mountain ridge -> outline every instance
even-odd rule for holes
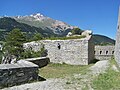
[[[3,40],[6,34],[12,30],[12,29],[17,28],[21,29],[23,33],[24,32],[25,32],[29,34],[39,33],[42,34],[43,37],[59,36],[66,36],[68,32],[70,32],[73,28],[77,28],[76,26],[72,26],[67,24],[67,23],[61,21],[55,20],[51,18],[45,16],[39,13],[30,15],[22,16],[14,16],[8,17],[10,16],[4,17],[0,17],[0,40]],[[96,45],[99,44],[104,44],[104,45],[108,44],[113,45],[115,44],[115,40],[112,39],[103,35],[100,35],[97,34],[93,35],[94,42]]]
[[[68,29],[72,30],[72,29],[76,27],[74,26],[69,25],[66,23],[61,21],[55,20],[49,17],[43,15],[39,13],[34,14],[25,16],[23,16],[11,17],[13,18],[17,21],[23,23],[33,26],[38,27],[39,29],[39,27],[43,29],[46,28],[48,28],[56,34],[61,35],[62,35],[64,31]]]

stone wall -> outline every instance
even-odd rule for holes
[[[95,52],[94,50],[95,56],[95,58],[101,60],[110,60],[111,58],[114,54],[114,52],[115,46],[95,46]]]
[[[42,50],[40,49],[44,47],[44,45],[43,44],[37,41],[31,41],[33,42],[24,43],[23,45],[24,49],[28,49],[32,50],[36,52]]]
[[[88,37],[80,39],[63,40],[45,40],[41,41],[45,46],[45,47],[48,51],[48,57],[49,57],[51,62],[56,63],[65,63],[75,65],[88,65],[94,58],[94,45],[93,45],[91,39],[92,41],[91,36],[88,36]],[[91,46],[92,44],[93,46]]]
[[[50,61],[51,60],[47,57],[39,57],[35,58],[31,58],[25,59],[23,60],[31,62],[39,66],[39,68],[41,68],[47,65]]]
[[[11,86],[20,84],[25,83],[36,80],[38,80],[39,76],[38,75],[38,66],[32,63],[27,61],[21,60],[20,62],[19,60],[17,64],[0,64],[0,88]]]
[[[120,68],[120,7],[119,9],[119,14],[118,19],[117,32],[116,38],[115,51],[115,59],[119,66]]]
[[[95,47],[94,42],[93,44],[93,39],[92,36],[88,42],[88,59],[89,57],[88,61],[89,59],[88,63],[89,63],[93,62],[90,60],[93,60],[95,57],[94,53]]]

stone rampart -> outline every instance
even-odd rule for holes
[[[21,60],[16,64],[0,64],[0,88],[11,86],[20,84],[25,83],[36,80],[38,80],[39,76],[38,75],[38,66],[30,62],[22,60]]]
[[[99,45],[95,46],[95,52],[94,50],[95,57],[96,59],[101,60],[110,60],[111,58],[114,54],[114,52],[115,46],[97,46]]]
[[[115,59],[119,66],[120,68],[120,6],[119,8],[119,12],[118,19],[117,32],[116,37],[115,50]]]
[[[91,35],[85,38],[79,39],[61,40],[45,40],[41,41],[45,46],[45,47],[48,51],[48,57],[49,57],[51,62],[56,63],[63,63],[75,65],[88,65],[94,58],[94,45],[92,43],[92,37]]]
[[[39,57],[35,58],[31,58],[25,59],[23,60],[31,62],[39,66],[39,68],[41,68],[47,65],[50,61],[51,60],[47,57]]]
[[[37,41],[31,41],[33,42],[24,43],[23,45],[24,49],[27,49],[32,50],[36,52],[42,50],[40,49],[44,47],[44,45],[43,44]]]

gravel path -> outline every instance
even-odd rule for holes
[[[4,90],[64,90],[63,85],[66,84],[62,82],[65,82],[61,79],[50,79],[45,81],[39,82],[38,82],[27,84],[16,86],[14,86],[9,88],[1,89]]]
[[[84,75],[79,74],[75,74],[71,77],[67,77],[64,79],[49,79],[45,81],[32,83],[28,84],[27,84],[16,86],[11,87],[2,89],[3,90],[82,90],[82,89],[87,87],[88,90],[93,90],[93,89],[90,84],[91,84],[92,79],[91,76],[94,75],[99,75],[101,73],[105,72],[105,71],[109,66],[109,61],[105,60],[101,61],[99,61],[88,69],[91,70],[91,71]]]

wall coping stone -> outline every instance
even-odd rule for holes
[[[91,35],[87,36],[84,38],[76,39],[72,39],[60,40],[61,39],[53,40],[45,39],[47,40],[40,40],[43,41],[54,41],[52,42],[57,41],[72,41],[76,40],[80,41],[84,40],[88,40],[93,36]]]
[[[41,59],[45,59],[49,57],[36,57],[38,58],[34,58],[22,59],[20,60],[31,61]]]
[[[13,64],[0,64],[0,69],[9,69],[22,68],[28,68],[33,67],[38,68],[39,66],[31,62],[30,62],[23,60],[19,60],[17,63]]]

